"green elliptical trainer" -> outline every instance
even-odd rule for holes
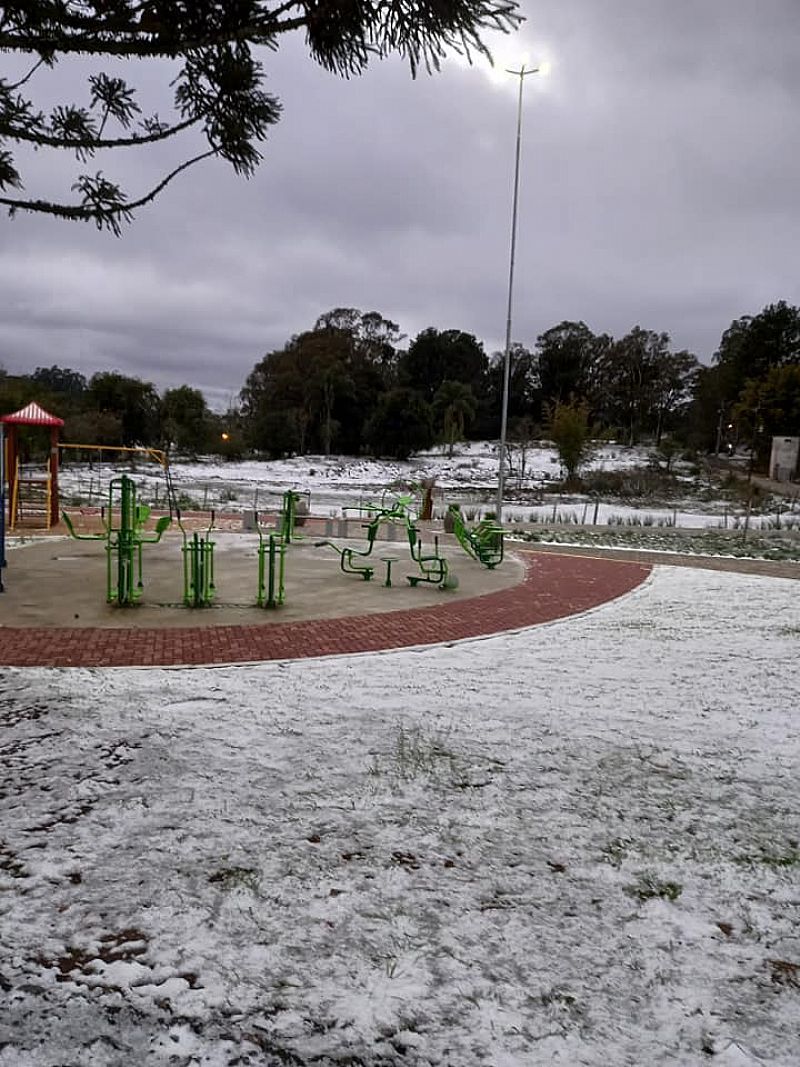
[[[258,580],[257,607],[275,609],[284,604],[285,594],[284,584],[286,543],[272,531],[265,537],[261,527],[257,525],[259,537],[258,562]]]
[[[310,494],[303,494],[293,490],[288,490],[284,493],[282,508],[279,514],[277,527],[271,530],[262,528],[255,514],[256,529],[259,537],[257,607],[272,609],[280,607],[284,603],[285,595],[285,561],[286,549],[291,542],[302,538],[295,532],[298,516],[297,506],[303,495],[310,498]]]
[[[182,555],[183,553],[184,603],[187,607],[196,608],[209,607],[214,599],[216,589],[214,577],[214,554],[215,542],[210,539],[215,520],[215,511],[211,510],[209,523],[205,531],[188,533],[182,523],[180,511],[176,509],[176,516],[183,538]]]

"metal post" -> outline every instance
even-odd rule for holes
[[[267,608],[275,608],[275,562],[276,558],[275,539],[274,535],[270,534],[269,539],[269,558],[268,581]]]
[[[7,564],[5,553],[5,434],[4,425],[0,422],[0,592],[4,592],[3,575],[3,570]]]
[[[516,143],[511,235],[505,344],[503,360],[503,378],[500,447],[497,494],[496,499],[496,522],[502,522],[502,510],[505,475],[505,459],[510,378],[510,359],[514,277],[520,165],[523,89],[525,76],[539,72],[540,67],[526,70],[524,62],[519,70],[506,70],[519,78],[516,137]]]

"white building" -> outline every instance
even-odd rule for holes
[[[798,460],[800,456],[800,437],[783,437],[775,436],[772,440],[772,446],[769,470],[769,477],[778,481],[792,481],[798,474]]]

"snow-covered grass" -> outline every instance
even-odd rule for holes
[[[474,495],[478,501],[485,495],[488,503],[497,481],[498,463],[497,446],[487,442],[462,443],[452,458],[441,450],[416,456],[406,462],[337,456],[302,456],[283,460],[230,462],[218,461],[175,462],[172,467],[176,492],[198,507],[237,510],[275,506],[286,489],[292,488],[311,493],[317,514],[339,513],[342,506],[358,506],[359,502],[374,501],[385,490],[418,484],[425,478],[435,478],[437,487],[460,499]],[[61,470],[62,493],[90,503],[103,504],[110,476],[130,471],[130,464],[105,463],[92,465],[68,464]],[[611,445],[600,448],[592,459],[591,470],[619,470],[647,464],[647,450]],[[560,469],[554,448],[541,447],[529,450],[527,484],[533,486],[560,478]],[[135,478],[151,498],[165,495],[164,480],[157,463],[137,460]]]
[[[458,503],[468,521],[478,520],[494,510],[498,460],[495,446],[490,442],[460,443],[452,459],[442,450],[411,458],[407,463],[340,457],[307,456],[278,461],[212,462],[175,462],[171,469],[177,500],[182,510],[215,510],[235,513],[247,510],[274,511],[280,507],[283,493],[290,488],[310,494],[311,513],[323,517],[366,514],[365,507],[418,487],[423,478],[435,478],[434,517],[442,519],[449,504]],[[702,500],[685,496],[669,501],[601,499],[597,496],[544,495],[543,489],[561,474],[554,448],[529,449],[527,489],[520,495],[511,476],[503,518],[506,525],[517,526],[551,524],[598,527],[589,536],[606,544],[625,546],[630,540],[625,527],[709,531],[742,529],[746,522],[751,531],[800,531],[800,503],[798,499],[766,501],[747,518],[744,504],[722,499],[709,499],[709,485],[705,484]],[[130,465],[106,464],[85,465],[67,464],[61,475],[62,496],[67,506],[100,505],[107,502],[109,478],[131,471]],[[651,455],[648,449],[606,445],[596,451],[590,469],[606,471],[646,470]],[[156,463],[138,460],[134,473],[142,501],[166,507],[168,488]],[[584,533],[560,530],[559,541],[584,540]],[[711,536],[705,552],[717,553],[717,538]]]
[[[333,1067],[525,1067],[542,1064],[786,1067],[797,1063],[797,1021],[800,1016],[800,735],[797,729],[800,601],[793,581],[664,568],[631,595],[583,616],[525,632],[444,648],[218,670],[7,671],[0,682],[0,736],[4,773],[0,854],[0,1066],[237,1065]]]
[[[686,501],[668,508],[660,507],[644,502],[638,506],[577,497],[572,499],[555,498],[551,503],[526,506],[510,505],[506,508],[505,521],[514,523],[575,525],[620,526],[652,528],[664,528],[734,530],[742,529],[745,519],[745,505],[734,508],[727,502],[717,501],[689,508]],[[800,504],[787,505],[782,501],[772,513],[751,515],[750,527],[765,530],[800,530]]]
[[[765,535],[757,530],[746,532],[679,529],[654,524],[650,526],[635,525],[600,527],[567,526],[562,528],[534,528],[525,532],[512,531],[513,538],[530,542],[553,545],[571,545],[692,555],[773,560],[800,564],[800,539],[795,532],[786,533],[774,532]]]

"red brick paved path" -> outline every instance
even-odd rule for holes
[[[520,585],[472,599],[444,602],[431,608],[281,624],[173,629],[69,628],[58,629],[0,628],[0,666],[161,666],[236,663],[374,651],[458,640],[523,628],[581,612],[635,589],[650,573],[649,565],[593,558],[525,552],[526,575]]]

